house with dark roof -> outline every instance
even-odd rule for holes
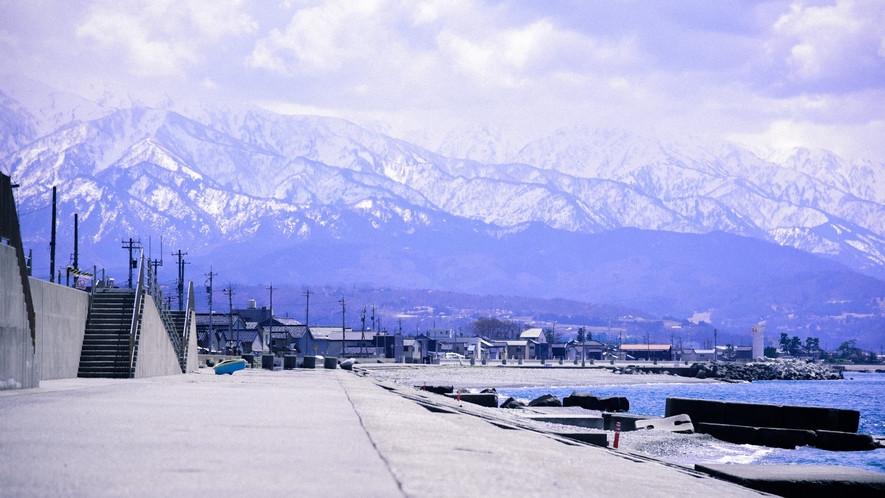
[[[236,351],[240,354],[260,354],[264,352],[264,347],[261,333],[256,329],[251,330],[244,330],[230,331],[224,330],[222,334],[228,349],[232,351]]]
[[[198,342],[198,346],[203,349],[210,352],[226,352],[231,345],[226,343],[228,329],[232,332],[245,331],[247,328],[246,322],[238,315],[233,315],[217,313],[213,313],[211,316],[207,313],[196,313],[196,326]],[[235,333],[230,335],[234,337]]]
[[[332,356],[349,355],[348,352],[354,355],[377,356],[374,346],[374,338],[378,335],[374,331],[368,330],[354,330],[350,328],[346,328],[342,333],[342,327],[310,327],[310,331],[318,336],[322,335],[326,338],[328,345],[327,354]]]
[[[266,340],[271,346],[273,353],[294,354],[313,354],[305,352],[299,343],[307,332],[307,326],[294,319],[286,317],[271,317],[266,319],[258,324]]]
[[[582,342],[572,341],[562,346],[565,354],[561,357],[570,361],[576,360],[581,361],[582,357],[586,360],[592,359],[597,360],[603,360],[607,349],[607,345],[601,342],[594,340],[587,340]],[[556,351],[554,348],[554,357],[557,357]]]

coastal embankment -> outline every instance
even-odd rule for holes
[[[275,372],[251,368],[221,377],[208,368],[199,373],[141,379],[72,379],[45,381],[40,388],[0,392],[0,441],[4,442],[0,460],[1,496],[195,496],[210,490],[214,495],[395,496],[576,496],[671,496],[692,497],[760,496],[757,492],[698,472],[640,455],[580,443],[494,416],[503,410],[464,406],[455,400],[406,387],[377,382],[343,370],[303,369]]]
[[[464,363],[432,366],[416,364],[358,363],[357,368],[370,374],[375,379],[405,385],[448,385],[464,389],[541,387],[678,383],[708,383],[721,381],[794,380],[834,380],[842,377],[827,365],[796,360],[766,359],[746,364],[720,362],[716,363],[670,364],[653,365],[646,362],[620,362],[612,364],[598,364],[583,368],[579,366],[557,366],[547,367],[543,364],[470,366]]]

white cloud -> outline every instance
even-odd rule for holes
[[[353,2],[339,1],[297,10],[283,32],[275,29],[257,42],[254,50],[248,61],[253,67],[267,69],[280,74],[289,75],[304,72],[309,74],[324,73],[340,69],[352,61],[389,54],[395,47],[396,41],[388,37],[383,1],[373,2],[367,1]]]
[[[799,147],[820,148],[830,150],[843,157],[873,159],[885,156],[885,143],[880,138],[885,135],[885,120],[876,120],[861,124],[834,124],[786,119],[779,119],[771,122],[765,130],[759,133],[733,134],[727,138],[737,142],[746,144],[759,149],[771,151],[792,149]]]
[[[773,27],[773,34],[777,37],[770,42],[773,46],[785,45],[788,49],[784,60],[796,80],[813,80],[834,78],[857,77],[857,73],[879,65],[880,71],[885,65],[885,55],[882,50],[885,38],[885,3],[877,0],[867,1],[838,0],[835,5],[821,6],[806,6],[802,4],[793,4],[789,12],[780,17]]]
[[[249,16],[240,12],[240,0],[214,1],[211,6],[197,0],[149,0],[129,3],[112,1],[96,2],[87,17],[77,28],[76,33],[79,38],[93,40],[109,51],[121,51],[128,64],[128,71],[137,76],[166,75],[182,75],[188,67],[203,59],[203,50],[224,36],[247,34],[258,28]]]
[[[696,3],[618,2],[537,3],[476,0],[278,0],[273,2],[222,0],[208,4],[198,0],[96,0],[86,3],[45,0],[50,3],[11,2],[4,5],[0,25],[0,66],[97,99],[108,93],[148,102],[170,96],[178,100],[203,97],[240,99],[285,111],[332,115],[360,122],[385,121],[402,134],[416,130],[431,136],[445,136],[453,126],[508,125],[531,137],[569,125],[612,126],[638,131],[648,129],[726,136],[753,136],[766,143],[831,142],[841,135],[844,150],[880,150],[870,130],[885,113],[885,2],[836,0],[791,4],[789,0]],[[47,18],[47,8],[59,14]]]

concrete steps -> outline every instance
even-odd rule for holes
[[[126,289],[102,289],[95,292],[87,321],[77,377],[126,378],[131,377],[130,334],[135,296],[134,290]]]

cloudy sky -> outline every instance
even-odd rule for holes
[[[223,101],[251,103],[282,112],[339,116],[385,129],[394,136],[440,136],[452,128],[480,125],[505,126],[531,139],[566,126],[615,127],[657,135],[682,133],[732,139],[760,147],[826,147],[845,156],[881,160],[885,154],[885,0],[807,2],[731,0],[506,1],[452,0],[404,1],[289,1],[213,0],[84,1],[0,0],[0,73],[17,73],[95,99],[126,95],[143,102]]]

